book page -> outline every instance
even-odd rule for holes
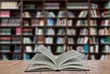
[[[59,68],[64,62],[65,62],[70,59],[77,57],[82,58],[84,56],[82,54],[76,51],[72,50],[67,52],[66,52],[58,56],[57,60],[56,61],[58,65]]]
[[[59,70],[66,69],[70,69],[72,66],[72,68],[76,68],[76,67],[81,70],[81,69],[84,70],[88,70],[88,69],[85,64],[86,64],[86,62],[82,60],[77,57],[74,58],[69,60],[63,63],[59,68]]]
[[[56,66],[57,66],[56,61],[54,56],[49,49],[48,50],[45,46],[41,45],[36,48],[36,49],[40,51],[38,52],[40,52],[51,60],[55,65]]]
[[[36,54],[32,59],[30,62],[30,66],[28,67],[26,71],[32,71],[44,68],[47,69],[57,70],[56,69],[56,68],[54,64],[49,58],[42,54]]]

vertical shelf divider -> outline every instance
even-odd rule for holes
[[[21,58],[23,61],[23,56],[24,52],[23,49],[24,49],[23,36],[23,0],[20,0],[21,2],[20,14],[21,16],[20,15],[21,25]]]

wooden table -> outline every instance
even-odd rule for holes
[[[90,70],[90,71],[85,72],[83,71],[66,71],[54,72],[50,71],[52,72],[24,72],[27,67],[29,64],[29,62],[25,61],[0,61],[0,74],[110,74],[110,61],[109,60],[101,61],[96,60],[92,61],[87,61],[87,65]]]

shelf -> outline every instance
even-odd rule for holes
[[[29,12],[33,11],[31,12],[35,11],[38,11],[39,10],[43,11],[43,9],[41,8],[32,9],[24,8],[23,11],[31,11]]]
[[[20,19],[22,17],[0,17],[0,19]]]
[[[22,35],[0,35],[0,37],[20,37]]]
[[[20,11],[20,9],[0,9],[0,11]]]
[[[3,44],[0,43],[0,45],[11,45],[9,46],[16,45],[21,45],[21,43],[15,43],[5,44],[1,43]]]
[[[22,55],[20,56],[22,59],[24,53],[31,55],[31,57],[35,54],[37,53],[35,52],[26,52],[24,49],[24,47],[28,46],[32,47],[32,51],[34,49],[35,45],[42,45],[50,47],[52,49],[52,53],[56,55],[58,55],[62,53],[63,52],[59,53],[56,52],[58,46],[63,48],[65,45],[66,50],[75,49],[77,49],[77,47],[85,48],[86,45],[88,45],[88,47],[92,46],[96,49],[94,46],[98,45],[99,46],[99,50],[101,50],[105,48],[107,45],[110,49],[110,38],[107,42],[109,43],[101,43],[101,38],[107,37],[107,40],[110,36],[110,35],[99,35],[98,31],[104,28],[107,28],[107,31],[109,31],[110,25],[106,26],[101,25],[102,21],[105,20],[110,19],[110,17],[91,17],[91,14],[87,13],[87,14],[84,12],[84,13],[81,11],[85,11],[91,12],[91,10],[95,10],[101,13],[101,14],[105,11],[109,11],[110,9],[105,9],[104,7],[108,0],[10,0],[13,1],[18,1],[18,3],[24,4],[20,6],[19,9],[0,9],[0,11],[10,11],[10,14],[7,14],[7,16],[10,15],[10,17],[0,17],[1,24],[4,23],[2,19],[7,19],[8,23],[9,24],[13,24],[13,21],[9,21],[12,19],[20,19],[21,21],[19,26],[8,26],[10,25],[4,26],[0,25],[0,30],[2,34],[2,32],[1,28],[6,29],[4,28],[11,29],[11,35],[0,35],[1,38],[5,37],[3,38],[9,37],[11,38],[10,42],[11,42],[10,44],[6,43],[1,43],[0,46],[10,46],[11,52],[0,52],[1,56],[3,54],[13,54],[17,52],[14,52],[13,51],[15,46],[20,46],[21,52],[18,52],[18,53]],[[70,9],[67,7],[68,3],[72,3],[73,2],[86,3],[90,4],[92,3],[97,4],[98,8],[91,8],[88,4],[88,8]],[[46,9],[46,3],[58,3],[60,4],[58,9],[55,9],[51,7],[53,9]],[[107,55],[110,54],[109,52],[107,53],[103,52],[95,53],[96,52],[91,53],[90,50],[87,54],[88,54],[88,56],[92,54],[97,58],[97,57],[100,58],[100,55],[103,54]],[[65,39],[64,43],[60,44],[57,43],[58,39],[57,41],[58,36],[59,38],[63,38]],[[25,6],[23,5],[27,4],[26,5],[30,4],[34,4],[33,7],[33,9],[24,8]],[[53,29],[55,34],[56,35],[47,35],[47,29],[49,30],[49,34],[51,30],[48,29]],[[91,35],[90,36],[90,31],[93,27],[94,28],[93,30],[95,33],[94,29],[97,30],[97,34]],[[75,30],[75,35],[73,34],[70,35],[67,33],[69,29],[71,29]],[[51,12],[52,12],[55,14],[50,13],[50,16],[54,16],[55,15],[55,17],[47,17],[48,14],[44,15],[43,15],[46,11]],[[97,26],[91,26],[91,21],[89,20],[96,20],[96,22]],[[16,35],[17,29],[15,28],[21,28],[21,35]],[[51,39],[48,41],[44,41],[47,39],[45,38],[53,38],[53,43],[51,44],[48,43]],[[66,17],[58,17],[59,11],[63,11],[65,12],[61,15],[64,16]],[[32,43],[24,43],[26,37],[28,38],[30,38],[26,40],[28,41],[29,39],[32,40]],[[36,17],[36,13],[39,11],[41,11],[41,17]],[[24,12],[29,12],[29,15],[32,17],[24,17],[25,13]],[[48,19],[52,19],[55,21],[51,21],[49,22],[53,24],[53,26],[50,26],[48,25],[49,21]],[[15,43],[18,41],[13,39],[14,38],[18,38],[16,37],[20,38],[20,43]],[[75,17],[73,17],[70,15],[68,15],[68,11],[72,12]],[[43,31],[43,35],[36,35],[36,28],[38,28],[38,34],[41,34]],[[86,35],[80,35],[80,33],[87,33],[86,30],[88,30],[88,34]],[[95,42],[95,38],[97,43],[91,43],[90,42],[90,38]],[[28,35],[22,35],[27,33],[29,32],[32,32],[32,34]],[[85,43],[82,41],[84,41],[87,36],[88,38],[86,43]],[[87,17],[78,17],[80,16],[84,16],[80,14],[82,13],[83,14],[85,13],[85,15],[83,15]],[[40,25],[35,26],[31,25],[34,23],[38,24]],[[60,34],[61,33],[66,33],[63,35],[58,35],[58,33]],[[3,1],[9,2],[9,0],[0,0]],[[77,24],[81,24],[83,26],[77,26]],[[73,40],[73,43],[70,44],[71,40]],[[26,32],[22,32],[24,28]],[[77,21],[82,20],[81,23]],[[57,21],[57,19],[62,19],[58,21],[60,22]],[[93,21],[92,24],[95,23],[95,21]],[[43,24],[45,25],[43,26],[39,26]],[[64,24],[66,24],[65,26],[61,26]],[[87,53],[81,52],[84,54],[86,54]],[[95,11],[92,13],[95,14]],[[25,25],[29,25],[30,26],[25,26]],[[84,24],[86,25],[88,26],[84,26]],[[61,32],[59,33],[59,32],[61,29]],[[10,58],[13,56],[9,56]],[[107,23],[108,22],[104,23],[107,24]],[[80,38],[82,39],[80,40],[79,37]],[[79,38],[80,41],[79,41],[78,41]],[[67,20],[62,20],[65,19]],[[70,20],[69,22],[67,21]],[[87,21],[82,21],[85,20]],[[57,22],[59,23],[58,25]],[[4,34],[4,29],[3,32]],[[71,33],[73,32],[72,30]],[[36,42],[35,40],[36,37]],[[35,8],[34,6],[35,4]],[[23,16],[23,12],[24,14]],[[28,13],[26,14],[28,15]],[[39,15],[40,16],[40,12]],[[98,14],[97,12],[96,14]],[[3,15],[2,13],[1,15]],[[72,19],[72,23],[71,21]],[[70,41],[69,39],[70,37]],[[98,39],[98,43],[97,41]],[[1,40],[0,42],[2,42]],[[46,43],[44,42],[48,42]],[[43,43],[40,43],[41,42]]]
[[[105,19],[110,19],[110,17],[90,17],[90,19],[98,19],[96,20],[100,19],[98,20]]]
[[[0,52],[0,54],[21,54],[21,52]]]
[[[0,26],[0,28],[15,28],[20,27],[22,26]]]
[[[106,55],[110,54],[110,53],[108,53],[100,52],[101,55],[102,54]],[[100,55],[98,54],[100,53],[88,53],[91,55],[95,54],[96,55]]]

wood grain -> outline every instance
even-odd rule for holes
[[[87,61],[87,67],[91,70],[89,71],[84,72],[86,71],[61,71],[57,72],[53,71],[47,72],[24,72],[27,67],[29,64],[29,62],[27,61],[0,61],[0,74],[110,74],[110,61],[109,60],[103,61],[97,60],[93,60],[95,61]]]

